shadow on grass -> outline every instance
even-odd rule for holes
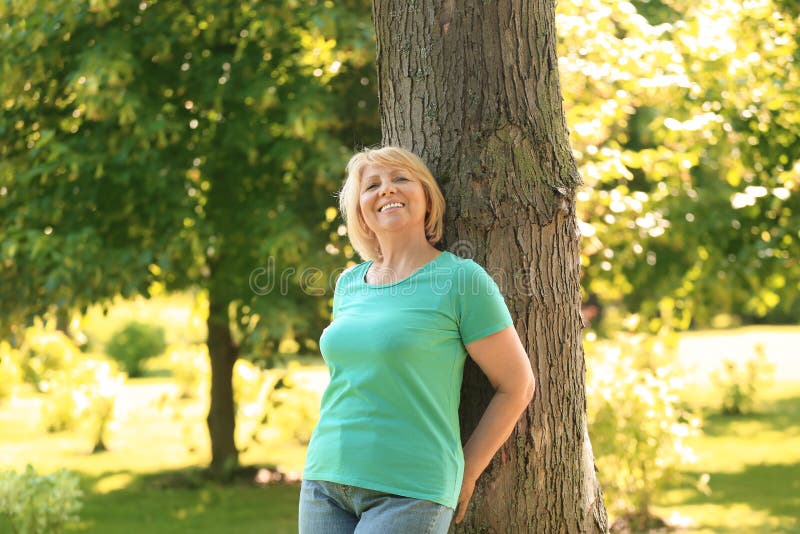
[[[297,533],[297,510],[300,482],[259,484],[254,481],[259,467],[246,467],[241,469],[225,484],[216,481],[202,468],[194,467],[185,469],[135,475],[125,470],[106,472],[99,476],[83,478],[83,485],[85,489],[84,502],[80,523],[69,528],[71,532],[125,533],[144,532],[155,534],[180,532],[211,533],[234,531],[238,533]],[[120,487],[106,491],[97,490],[103,481],[116,478],[127,481]],[[275,466],[264,466],[272,471]]]
[[[800,435],[800,396],[780,399],[769,403],[759,413],[739,415],[722,415],[718,413],[710,413],[705,416],[703,427],[703,433],[711,437],[717,437],[735,434],[732,430],[732,426],[742,423],[755,423],[761,425],[764,429],[776,431],[783,433],[788,437]]]
[[[749,464],[744,470],[734,473],[710,473],[711,495],[696,493],[681,501],[680,505],[718,504],[726,506],[742,503],[754,510],[762,510],[773,516],[800,517],[800,463],[786,463],[782,464]],[[684,473],[688,476],[696,476],[696,473]]]

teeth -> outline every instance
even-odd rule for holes
[[[381,212],[389,208],[394,207],[403,207],[403,204],[399,203],[393,203],[383,206],[380,210]]]

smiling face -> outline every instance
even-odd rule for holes
[[[366,224],[376,234],[400,230],[407,231],[411,229],[424,231],[426,214],[428,210],[428,202],[422,183],[409,172],[373,164],[369,164],[362,169],[359,202],[360,210]]]

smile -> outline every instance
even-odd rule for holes
[[[404,207],[404,204],[398,202],[394,202],[389,204],[388,204],[381,207],[378,211],[381,212],[392,211],[390,210],[398,209]]]

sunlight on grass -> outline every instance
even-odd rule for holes
[[[800,381],[779,381],[768,393],[758,413],[748,415],[724,416],[711,414],[706,417],[702,433],[689,441],[698,456],[698,464],[682,473],[687,480],[698,480],[704,472],[709,474],[710,495],[705,495],[695,489],[682,486],[669,489],[659,501],[654,511],[665,517],[675,513],[685,518],[691,526],[685,531],[693,533],[786,533],[800,530],[797,518],[800,513],[800,429],[797,424],[800,419]]]
[[[731,534],[735,533],[748,534],[765,534],[775,532],[792,532],[791,528],[797,523],[789,518],[777,518],[772,516],[766,511],[756,510],[745,504],[736,503],[727,505],[704,504],[681,507],[682,517],[688,521],[685,532],[690,532],[694,534]],[[655,512],[666,517],[671,509],[654,507]]]
[[[104,476],[97,480],[93,486],[92,491],[99,494],[106,494],[112,491],[120,490],[128,486],[135,478],[129,473],[118,473]]]

